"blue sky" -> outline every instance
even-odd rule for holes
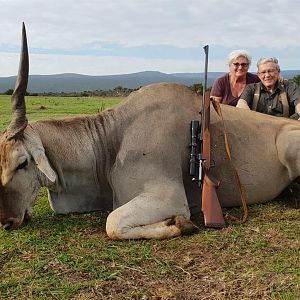
[[[1,13],[0,26],[0,76],[9,76],[17,74],[22,22],[26,24],[30,56],[30,74],[40,74],[77,73],[91,75],[124,74],[149,70],[168,73],[185,72],[204,72],[204,58],[203,45],[210,45],[209,58],[209,71],[227,71],[227,56],[230,51],[237,49],[246,49],[252,54],[253,62],[250,70],[255,72],[255,62],[261,57],[274,56],[278,58],[282,70],[295,69],[300,70],[300,24],[298,16],[300,15],[300,2],[292,0],[263,1],[259,0],[245,1],[211,0],[207,1],[197,0],[87,0],[83,1],[71,0],[0,0]]]

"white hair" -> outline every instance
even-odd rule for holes
[[[257,67],[259,70],[260,65],[268,63],[273,63],[278,71],[280,71],[280,67],[278,63],[278,59],[274,57],[270,58],[260,58],[257,63]]]
[[[250,53],[245,50],[235,50],[230,53],[229,52],[228,59],[228,63],[229,65],[235,60],[239,57],[243,57],[247,60],[249,65],[251,64],[252,58],[250,54]]]

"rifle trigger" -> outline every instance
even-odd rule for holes
[[[212,168],[216,166],[215,160],[212,159],[211,162],[210,167]]]

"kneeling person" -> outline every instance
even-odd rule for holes
[[[285,117],[290,117],[296,119],[300,119],[300,90],[296,83],[290,80],[281,82],[279,81],[280,75],[280,68],[278,64],[278,60],[275,58],[262,58],[257,63],[258,75],[261,81],[260,83],[255,83],[247,85],[240,98],[236,106],[240,108],[251,109],[263,113],[276,116]]]

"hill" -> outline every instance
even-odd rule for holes
[[[98,76],[93,76],[69,73],[49,75],[30,75],[29,77],[28,92],[33,93],[66,92],[64,93],[103,90],[109,90],[119,86],[127,88],[134,89],[148,84],[160,82],[175,82],[190,86],[196,83],[204,82],[204,73],[176,73],[170,74],[154,71],[145,71],[136,73],[116,75]],[[16,76],[11,76],[9,77],[0,77],[0,94],[14,87],[16,79]],[[284,78],[290,79],[300,74],[300,70],[288,70],[281,72]],[[225,72],[208,72],[208,87],[211,86],[216,78]]]

